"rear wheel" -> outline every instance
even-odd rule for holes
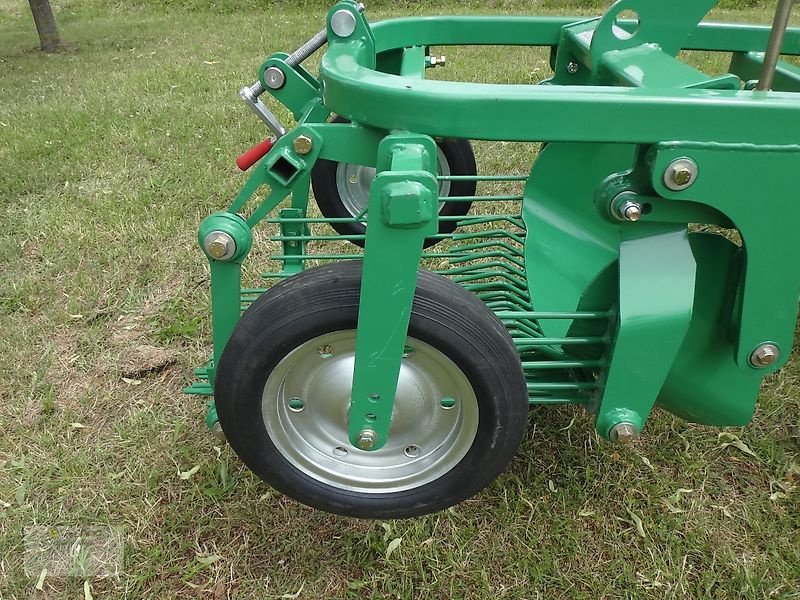
[[[517,352],[504,327],[482,302],[461,287],[440,276],[421,271],[394,406],[389,440],[382,449],[370,452],[353,447],[348,440],[348,414],[352,381],[361,272],[360,262],[343,262],[307,271],[275,286],[249,308],[223,351],[217,373],[215,394],[221,425],[233,449],[254,472],[278,490],[306,504],[338,514],[368,518],[398,518],[416,516],[445,508],[470,497],[490,482],[507,466],[523,436],[527,419],[527,389]]]
[[[323,159],[317,161],[312,171],[312,186],[317,203],[323,215],[328,218],[351,218],[364,215],[367,208],[370,188],[375,177],[375,168]],[[474,153],[469,140],[457,138],[437,140],[437,171],[439,175],[476,175],[477,171]],[[456,181],[442,180],[439,185],[439,195],[442,200],[439,205],[439,216],[462,216],[467,214],[472,204],[468,201],[446,201],[447,196],[458,197],[474,196],[476,191],[476,181]],[[332,226],[340,235],[363,235],[366,231],[366,224],[359,222],[332,222]],[[456,228],[457,220],[440,220],[439,233],[450,233]],[[427,238],[424,246],[429,247],[438,241],[434,238]],[[332,122],[348,122],[345,118],[336,116]],[[363,247],[364,240],[352,240],[356,244]]]

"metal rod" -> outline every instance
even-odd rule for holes
[[[771,90],[774,83],[777,64],[781,51],[785,34],[789,21],[794,0],[779,0],[770,35],[758,84],[757,83],[756,90],[763,91],[767,91]]]
[[[299,48],[290,54],[285,60],[287,64],[293,67],[297,66],[326,44],[327,40],[327,28],[324,28],[307,41]]]

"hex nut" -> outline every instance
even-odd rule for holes
[[[615,425],[611,430],[609,436],[612,442],[623,444],[630,444],[639,437],[639,432],[636,426],[631,423],[622,422]]]
[[[369,450],[374,447],[377,439],[377,435],[375,431],[367,429],[368,430],[363,430],[359,433],[357,443],[358,448],[365,450]]]
[[[698,166],[694,161],[688,158],[680,158],[671,162],[667,167],[663,175],[663,182],[666,188],[673,191],[682,191],[690,187],[697,180],[698,174]]]
[[[293,140],[293,145],[294,149],[298,154],[302,155],[306,155],[311,152],[313,146],[313,142],[311,138],[305,135],[300,135]]]
[[[229,259],[236,253],[236,244],[232,237],[227,233],[220,231],[215,231],[210,233],[206,236],[204,245],[207,253],[212,258],[220,261]]]
[[[780,349],[775,344],[765,343],[756,348],[751,355],[750,359],[751,365],[757,368],[766,368],[776,363],[780,357]]]

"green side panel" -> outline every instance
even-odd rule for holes
[[[743,372],[735,362],[735,347],[728,335],[735,295],[741,268],[742,252],[738,247],[723,237],[709,234],[692,234],[689,239],[696,259],[698,275],[696,285],[694,314],[686,337],[658,399],[658,405],[681,418],[706,425],[727,426],[744,426],[751,419],[762,377],[757,371]]]
[[[620,227],[619,299],[619,323],[596,423],[597,433],[607,438],[613,426],[622,422],[632,423],[641,431],[685,338],[692,315],[696,267],[689,243],[686,226],[631,223]]]
[[[594,207],[594,192],[610,174],[631,168],[636,150],[634,146],[618,144],[549,144],[539,155],[524,192],[523,217],[528,233],[525,243],[525,263],[527,280],[533,305],[537,311],[608,310],[617,298],[617,279],[614,267],[619,255],[619,225],[612,223]],[[551,337],[563,337],[570,327],[570,321],[548,320],[540,322],[544,335]]]

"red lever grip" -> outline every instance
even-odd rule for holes
[[[239,169],[243,171],[246,171],[267,154],[272,148],[275,142],[273,138],[268,138],[240,155],[236,160],[236,164]]]

